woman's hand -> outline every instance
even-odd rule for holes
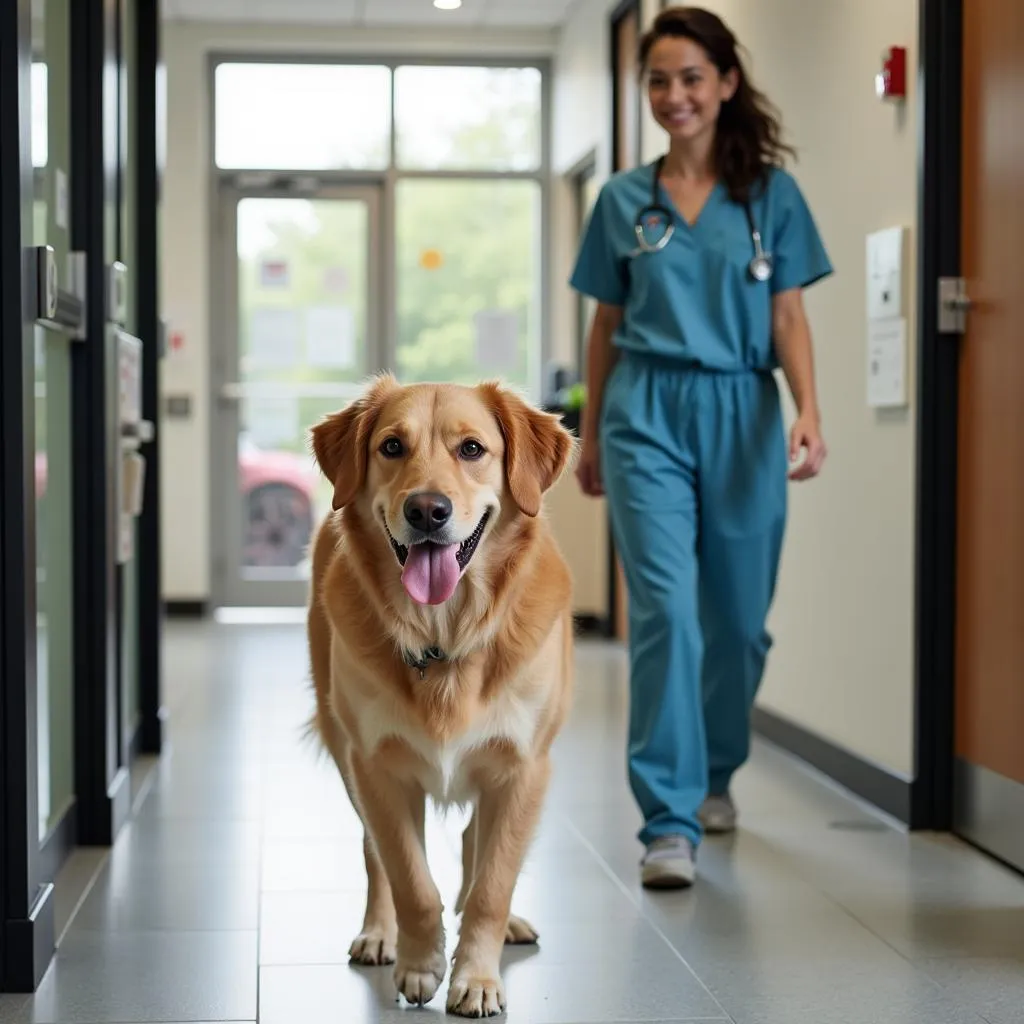
[[[789,480],[802,481],[818,476],[827,455],[826,445],[821,435],[819,419],[816,415],[805,413],[798,417],[791,431],[789,457],[791,467],[789,475]],[[802,450],[806,453],[803,461],[796,464]]]
[[[605,495],[601,479],[599,447],[596,441],[584,441],[576,469],[576,476],[584,494],[593,497],[599,497]]]
[[[827,453],[821,434],[814,376],[814,364],[810,331],[807,321],[800,288],[793,288],[776,295],[773,300],[773,336],[776,350],[798,412],[798,417],[791,431],[789,454],[790,465],[789,480],[804,481],[813,478],[820,472]],[[805,453],[803,461],[798,463],[801,452]]]

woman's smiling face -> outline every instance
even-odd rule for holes
[[[736,88],[736,71],[721,75],[705,50],[693,40],[683,37],[664,37],[654,44],[648,57],[646,75],[650,107],[654,118],[673,140],[690,142],[706,134],[713,134],[722,104],[731,98]]]

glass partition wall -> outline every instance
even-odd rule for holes
[[[71,578],[72,574],[70,375],[71,346],[76,343],[65,332],[38,324],[34,326],[35,401],[36,599],[37,744],[39,840],[45,840],[63,821],[75,798]],[[51,246],[57,268],[67,268],[69,255],[70,87],[69,17],[68,0],[32,0],[33,61],[31,79],[34,246]]]
[[[0,875],[0,991],[32,992],[46,968],[84,881],[72,862],[76,846],[110,846],[130,813],[132,756],[145,691],[151,719],[160,696],[152,674],[143,688],[136,663],[146,651],[150,664],[159,657],[158,643],[137,644],[137,589],[156,607],[156,583],[133,571],[117,540],[122,480],[117,452],[124,447],[123,414],[133,390],[117,358],[114,335],[132,328],[134,293],[156,293],[156,237],[152,231],[143,245],[139,223],[155,217],[154,189],[140,199],[137,183],[156,184],[156,128],[137,103],[155,91],[160,5],[150,0],[25,0],[0,6],[0,337],[0,419],[2,426],[0,529]],[[146,269],[128,280],[127,311],[121,315],[124,260],[143,262]],[[157,354],[153,329],[144,332],[147,360]],[[144,63],[136,53],[144,40],[148,48]],[[145,749],[155,751],[151,727]]]
[[[346,405],[372,372],[389,369],[402,380],[475,381],[497,377],[538,399],[547,339],[548,78],[543,63],[477,62],[472,65],[430,61],[302,62],[219,58],[213,60],[212,150],[216,193],[212,228],[215,307],[211,327],[213,400],[213,584],[215,605],[302,605],[308,580],[307,541],[331,497],[307,455],[307,431],[322,415]]]

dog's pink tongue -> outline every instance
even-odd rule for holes
[[[458,544],[443,546],[430,543],[422,543],[409,547],[408,554],[402,574],[402,581],[406,591],[413,600],[421,604],[442,604],[450,598],[459,580],[461,573],[457,559]]]

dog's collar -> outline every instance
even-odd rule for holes
[[[403,651],[404,660],[408,666],[417,670],[421,679],[425,676],[426,669],[431,661],[447,661],[447,655],[439,648],[434,646],[425,649],[418,655],[408,650]]]

